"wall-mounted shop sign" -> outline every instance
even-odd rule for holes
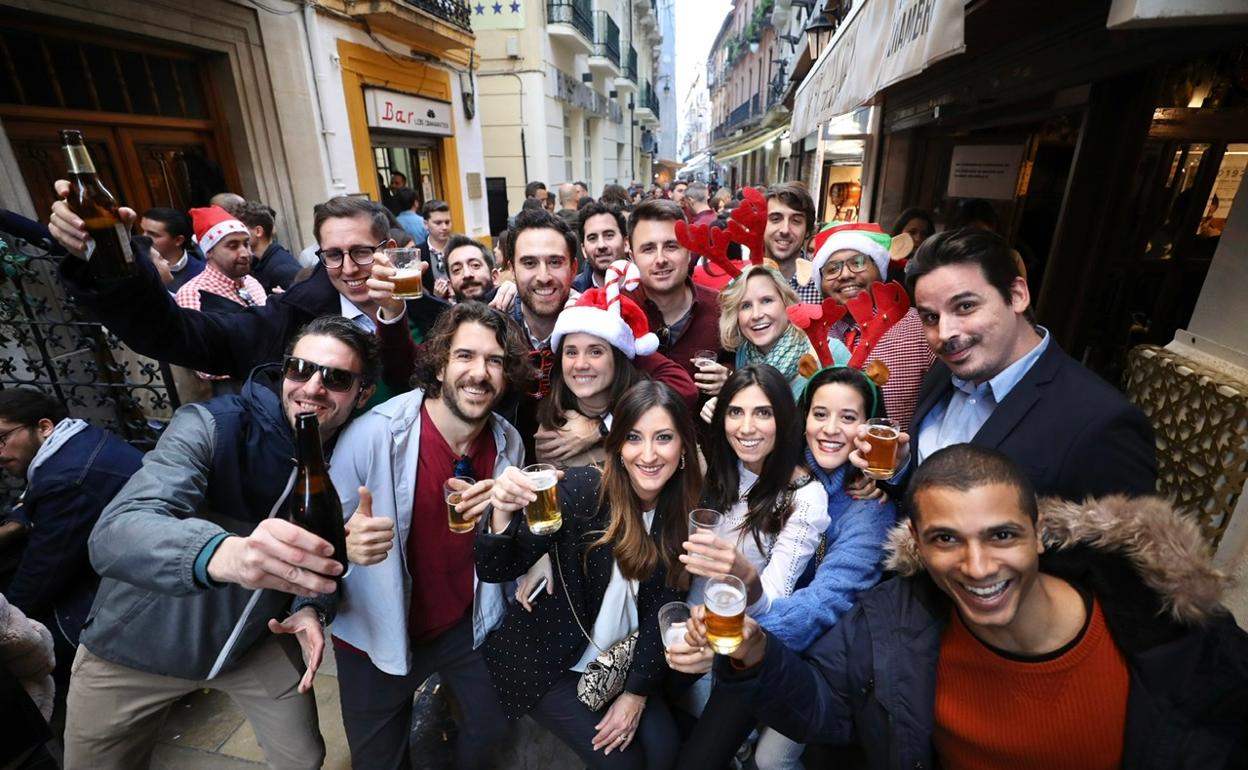
[[[947,196],[961,198],[980,198],[992,200],[1009,200],[1014,198],[1024,147],[1020,145],[961,145],[953,148],[949,175]]]
[[[623,112],[618,102],[604,96],[578,79],[566,74],[560,70],[553,68],[554,76],[553,80],[554,88],[553,96],[558,100],[591,114],[619,123],[623,121]]]
[[[447,136],[453,135],[451,104],[383,89],[365,88],[364,93],[368,126],[374,128]]]

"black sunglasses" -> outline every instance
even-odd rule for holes
[[[327,390],[338,392],[346,392],[361,375],[347,370],[327,366],[288,355],[283,362],[283,376],[291,381],[303,383],[309,381],[314,374],[319,372],[322,383]]]

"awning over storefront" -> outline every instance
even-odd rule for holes
[[[712,153],[716,162],[723,162],[749,153],[768,144],[789,131],[789,127],[783,125],[777,128],[742,138],[735,143],[727,146],[723,150]]]
[[[934,62],[964,50],[964,0],[869,0],[854,5],[849,17],[841,23],[833,39],[810,70],[795,96],[791,135],[802,139],[815,131],[818,125],[861,106],[886,87],[917,74]]]
[[[711,158],[708,152],[703,151],[692,156],[686,160],[681,170],[686,175],[694,175],[700,172],[709,171]]]
[[[1148,27],[1198,25],[1217,23],[1241,23],[1248,20],[1248,5],[1242,0],[1113,0],[1107,21],[1107,29],[1126,29]]]

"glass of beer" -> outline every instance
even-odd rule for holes
[[[743,640],[744,618],[746,607],[746,593],[744,583],[733,575],[720,575],[709,579],[704,596],[706,634],[709,645],[717,654],[730,654],[738,648]]]
[[[670,649],[675,644],[684,643],[687,624],[691,616],[689,604],[679,601],[667,603],[660,608],[658,619],[661,635],[665,649]]]
[[[392,266],[396,272],[390,280],[394,283],[393,297],[400,299],[409,299],[418,298],[423,295],[423,288],[421,268],[422,254],[420,248],[391,248],[384,251]]]
[[[526,519],[531,532],[541,535],[550,534],[559,530],[561,526],[561,511],[557,488],[558,477],[556,466],[548,464],[533,464],[524,468],[523,472],[528,478],[538,499],[526,505]]]
[[[898,449],[899,425],[895,421],[885,418],[873,418],[868,420],[867,441],[871,446],[865,457],[868,465],[863,474],[878,480],[889,480],[895,475]]]
[[[473,531],[474,523],[464,519],[462,514],[456,510],[456,505],[462,501],[463,492],[475,483],[473,479],[465,477],[454,477],[446,480],[444,484],[444,499],[447,505],[449,529],[454,533],[467,533]]]
[[[695,367],[702,369],[717,362],[718,355],[716,351],[710,350],[698,350],[693,356],[691,360]]]

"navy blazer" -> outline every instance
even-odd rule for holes
[[[1054,495],[1073,500],[1116,493],[1137,495],[1156,494],[1157,467],[1153,429],[1146,416],[1107,382],[1067,355],[1052,339],[1048,347],[995,410],[970,443],[997,449],[1019,465],[1034,485],[1037,495]],[[951,396],[953,389],[950,371],[938,358],[923,380],[912,425],[919,426],[936,404]],[[917,441],[918,427],[913,428],[912,441]]]

